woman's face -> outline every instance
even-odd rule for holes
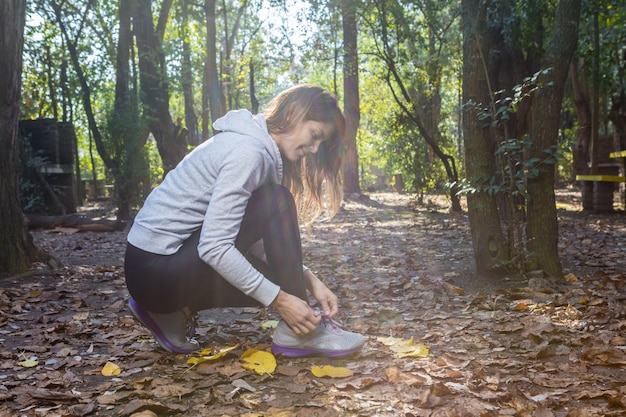
[[[288,132],[277,134],[272,134],[273,139],[277,144],[283,156],[292,162],[296,162],[302,158],[308,153],[317,153],[320,145],[323,141],[330,137],[333,132],[333,124],[309,120],[301,122]]]

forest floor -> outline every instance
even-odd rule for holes
[[[122,266],[126,232],[77,232],[71,229],[33,231],[35,242],[63,263],[53,271],[42,266],[30,276],[0,279],[0,416],[318,416],[499,416],[574,417],[626,415],[626,220],[624,212],[600,215],[582,212],[577,190],[559,190],[558,199],[561,259],[567,279],[556,283],[539,277],[490,279],[475,276],[467,214],[450,214],[445,199],[434,197],[418,207],[410,195],[372,194],[367,198],[347,202],[336,218],[302,235],[306,262],[341,298],[342,320],[349,328],[367,336],[363,351],[343,359],[276,357],[277,369],[246,370],[243,355],[248,349],[267,350],[272,338],[269,326],[277,317],[274,311],[258,308],[209,310],[201,313],[197,337],[207,351],[192,355],[176,355],[159,350],[147,331],[129,314]],[[342,377],[314,376],[313,367],[331,365],[350,374]],[[112,214],[98,204],[83,208],[86,214],[94,217]],[[223,355],[210,355],[233,348]]]

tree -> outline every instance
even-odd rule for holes
[[[517,267],[519,272],[541,270],[551,277],[560,277],[561,271],[557,250],[558,233],[554,195],[555,165],[560,155],[558,136],[562,95],[571,56],[576,44],[579,7],[576,1],[561,0],[558,4],[548,48],[544,50],[544,29],[536,17],[545,15],[547,3],[529,2],[525,21],[514,14],[508,2],[495,1],[481,3],[468,0],[463,3],[464,63],[464,125],[466,170],[469,186],[468,203],[477,270],[488,271],[504,265]],[[504,238],[501,227],[503,221],[507,222],[508,240]],[[521,229],[525,214],[527,221],[525,235]],[[536,41],[523,43],[526,35]],[[523,51],[520,45],[532,45]]]
[[[140,100],[143,106],[143,118],[156,141],[162,161],[165,174],[174,168],[184,157],[187,151],[186,138],[186,131],[174,122],[170,110],[169,82],[165,65],[165,58],[162,46],[163,35],[168,17],[171,0],[162,2],[156,29],[153,22],[152,7],[152,0],[138,0],[133,18],[135,39],[137,44],[140,79]]]
[[[577,43],[580,0],[560,0],[557,7],[555,22],[550,42],[541,62],[542,67],[551,71],[542,72],[538,80],[542,87],[537,90],[533,98],[529,139],[533,144],[529,152],[529,158],[545,159],[544,151],[557,145],[558,139],[559,119],[565,81],[569,70],[569,63]],[[534,255],[532,268],[542,270],[551,277],[559,278],[563,275],[558,253],[558,226],[554,191],[555,171],[553,164],[542,164],[537,167],[538,175],[528,179],[527,230],[528,252]]]
[[[0,154],[0,194],[2,198],[0,205],[0,214],[3,220],[0,229],[0,272],[11,274],[19,273],[27,270],[39,254],[26,227],[19,202],[18,181],[19,141],[18,130],[21,84],[22,57],[26,0],[7,0],[0,3],[0,46],[3,52],[3,58],[0,62],[0,146],[3,151]]]
[[[182,42],[181,82],[183,91],[185,107],[185,121],[188,134],[187,140],[189,145],[194,146],[199,145],[200,141],[197,125],[197,117],[194,108],[193,83],[190,40],[189,21],[189,16],[188,5],[186,1],[179,2],[181,19],[180,30]]]
[[[142,196],[146,195],[149,188],[147,168],[143,146],[146,142],[148,131],[142,127],[138,109],[136,88],[131,90],[131,84],[136,85],[131,79],[129,62],[133,45],[131,27],[132,2],[121,0],[119,8],[119,33],[116,54],[116,81],[113,111],[108,122],[108,132],[102,128],[96,117],[92,99],[92,92],[87,75],[82,66],[79,48],[79,42],[83,36],[84,22],[92,3],[87,4],[81,13],[82,21],[75,33],[71,34],[65,20],[62,5],[53,1],[49,2],[54,11],[55,17],[70,55],[73,68],[79,80],[82,101],[88,125],[94,139],[98,153],[105,165],[113,175],[116,192],[116,200],[118,208],[117,219],[128,220],[131,216],[132,208]]]
[[[626,58],[623,46],[626,29],[622,23],[626,15],[626,5],[610,1],[594,1],[582,0],[581,11],[579,44],[570,68],[570,74],[578,127],[576,144],[574,148],[574,170],[576,174],[588,174],[593,169],[595,173],[605,174],[612,171],[603,171],[606,167],[601,168],[598,159],[606,156],[606,152],[602,155],[598,155],[598,149],[608,142],[608,149],[626,150],[626,87],[623,82],[626,76]]]
[[[219,79],[216,39],[217,39],[216,18],[216,0],[205,0],[204,5],[206,32],[205,46],[206,52],[204,67],[204,76],[202,96],[202,137],[204,141],[212,135],[209,126],[209,121],[216,120],[225,114],[226,110],[225,99]]]
[[[412,140],[421,137],[440,161],[444,168],[449,183],[456,183],[458,176],[455,158],[446,148],[444,139],[440,130],[441,108],[441,89],[443,66],[448,39],[456,20],[457,13],[450,4],[443,8],[440,2],[435,4],[427,1],[372,2],[373,11],[369,13],[373,17],[371,31],[377,42],[374,53],[384,65],[384,73],[382,77],[403,114],[399,120],[403,120],[415,127],[420,135],[411,135]],[[453,211],[461,211],[460,199],[454,187],[449,191]],[[408,143],[404,152],[412,152],[420,147]],[[414,155],[413,160],[418,160],[421,155]],[[423,26],[422,21],[428,22]],[[413,183],[419,182],[414,178]]]
[[[355,0],[340,0],[343,27],[344,55],[343,75],[344,85],[344,111],[346,119],[346,128],[345,141],[346,145],[343,170],[344,192],[358,195],[361,191],[359,182],[358,159],[356,140],[360,118],[358,64],[358,54],[356,8]]]
[[[115,179],[116,197],[118,204],[118,219],[129,220],[132,216],[132,208],[142,201],[138,201],[147,195],[151,188],[145,146],[148,135],[148,131],[140,116],[136,77],[131,76],[131,58],[134,54],[134,47],[131,26],[134,5],[132,1],[126,0],[119,0],[119,27],[117,49],[115,94],[112,114],[109,119],[108,126],[111,141],[113,145],[118,158],[110,158],[106,156],[106,150],[101,150],[104,154]]]
[[[463,131],[466,173],[467,178],[488,178],[494,175],[496,168],[494,157],[495,146],[488,130],[481,119],[479,104],[490,102],[488,74],[485,70],[484,57],[488,55],[486,13],[487,3],[480,0],[462,0],[463,40],[463,100],[465,104],[463,116]],[[467,201],[476,268],[479,273],[493,270],[509,259],[509,251],[499,220],[498,204],[495,196],[484,192],[467,194]]]

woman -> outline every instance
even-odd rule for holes
[[[137,215],[129,234],[125,261],[126,281],[130,295],[129,306],[134,316],[151,331],[158,343],[168,351],[186,354],[200,348],[193,338],[195,314],[202,309],[239,306],[272,306],[282,316],[273,336],[272,351],[289,357],[315,354],[342,356],[361,350],[364,342],[363,336],[341,329],[332,320],[338,313],[338,298],[309,270],[303,266],[298,218],[311,222],[325,210],[330,217],[338,211],[342,198],[340,172],[345,120],[334,95],[318,86],[300,85],[284,91],[274,98],[261,115],[253,115],[246,110],[232,111],[214,123],[215,129],[221,132],[195,149],[154,189]],[[312,308],[307,301],[307,291],[318,301],[321,312]]]

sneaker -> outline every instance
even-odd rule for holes
[[[158,344],[164,349],[170,352],[187,354],[199,349],[199,344],[193,337],[195,330],[195,317],[189,317],[182,311],[164,314],[160,314],[149,312],[140,307],[134,299],[130,298],[127,304],[135,318],[150,330]]]
[[[281,354],[288,357],[298,357],[312,355],[322,355],[328,357],[338,357],[348,355],[358,351],[364,346],[364,339],[362,335],[345,330],[341,325],[329,317],[324,315],[320,324],[315,330],[306,335],[300,336],[295,334],[285,321],[280,320],[274,332],[271,349],[274,354]]]

